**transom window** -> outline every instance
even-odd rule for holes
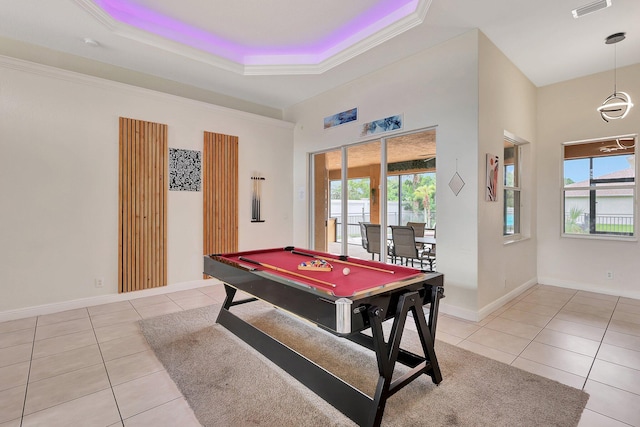
[[[635,176],[636,172],[635,151],[637,136],[629,136],[603,140],[563,144],[563,187],[562,192],[563,208],[563,235],[610,236],[616,237],[635,236],[635,201],[636,187]]]

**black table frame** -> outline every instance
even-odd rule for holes
[[[442,377],[434,347],[439,301],[443,296],[442,274],[430,274],[433,279],[422,282],[417,289],[415,285],[405,289],[395,289],[393,298],[389,299],[383,295],[367,299],[366,308],[362,313],[366,326],[371,328],[371,336],[356,330],[347,334],[339,334],[320,324],[318,326],[361,345],[375,352],[377,361],[379,377],[373,398],[264,332],[232,313],[231,307],[255,301],[256,297],[234,300],[238,289],[250,293],[256,290],[255,283],[249,287],[246,273],[255,274],[250,271],[239,271],[233,275],[221,274],[227,277],[218,277],[225,282],[226,298],[216,321],[276,364],[360,426],[380,426],[386,401],[398,391],[423,374],[429,375],[435,384],[440,384]],[[424,356],[415,354],[399,347],[409,312],[415,321]],[[397,362],[412,368],[397,379],[391,379]],[[393,322],[387,343],[384,338],[382,322],[392,317]],[[217,277],[211,266],[206,256],[205,261],[205,273]],[[429,318],[427,322],[423,309],[424,304],[429,304]],[[269,302],[268,295],[255,295]],[[259,281],[264,282],[265,278],[260,274]],[[286,284],[285,291],[296,293],[295,289],[286,290]]]

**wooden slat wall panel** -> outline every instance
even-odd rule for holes
[[[205,132],[204,137],[203,162],[203,248],[204,254],[233,252],[238,250],[238,190],[239,186],[238,177],[238,137],[234,136]]]
[[[167,285],[167,194],[168,158],[167,125],[120,117],[119,151],[119,262],[118,266],[119,292],[127,292]]]

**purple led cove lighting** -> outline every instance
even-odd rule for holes
[[[357,17],[339,31],[331,35],[332,36],[322,43],[320,55],[315,63],[319,63],[332,56],[363,40],[390,25],[415,12],[420,0],[404,0],[406,1],[388,2],[381,2],[363,14]]]
[[[150,10],[130,3],[125,0],[92,0],[114,19],[137,28],[160,36],[231,60],[236,62],[243,63],[243,55],[242,46],[216,36]]]
[[[307,65],[318,64],[354,44],[361,41],[393,23],[415,12],[420,0],[381,0],[369,9],[329,35],[308,45],[257,47],[243,45],[202,30],[135,4],[127,0],[91,0],[113,18],[128,25],[179,43],[246,65],[302,64]]]

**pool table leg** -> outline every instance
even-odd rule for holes
[[[439,302],[441,298],[444,298],[444,294],[442,286],[432,286],[427,292],[431,292],[430,299],[428,325],[433,341],[435,341],[436,330],[437,324],[437,320],[439,308]]]
[[[407,292],[399,297],[388,342],[385,341],[382,323],[388,315],[381,309],[374,306],[367,309],[372,332],[371,336],[359,333],[344,337],[375,351],[378,366],[379,376],[373,399],[322,368],[236,316],[229,311],[232,306],[258,300],[251,298],[234,301],[237,291],[235,287],[225,284],[226,299],[216,321],[264,355],[357,423],[363,426],[380,427],[387,399],[422,374],[429,375],[436,384],[442,382],[442,377],[434,349],[435,322],[438,310],[438,292],[433,290],[428,324],[423,309],[423,299],[418,291]],[[409,311],[412,313],[425,357],[419,356],[399,347]],[[392,381],[394,370],[397,361],[413,369]]]
[[[223,308],[227,310],[233,306],[250,302],[257,301],[258,299],[254,297],[244,299],[235,301],[232,299],[236,296],[237,289],[227,284],[224,284],[226,295],[225,300],[223,304]]]
[[[389,336],[388,343],[385,343],[382,324],[386,315],[378,307],[370,307],[369,314],[372,332],[372,342],[378,363],[379,377],[373,400],[372,411],[370,415],[370,426],[380,426],[387,399],[422,374],[428,374],[436,385],[442,381],[442,376],[435,353],[432,332],[427,324],[422,305],[422,299],[418,292],[408,292],[400,297]],[[425,357],[423,358],[401,349],[400,344],[409,310],[412,313]],[[408,372],[393,381],[392,380],[395,365],[398,361],[413,368]]]

